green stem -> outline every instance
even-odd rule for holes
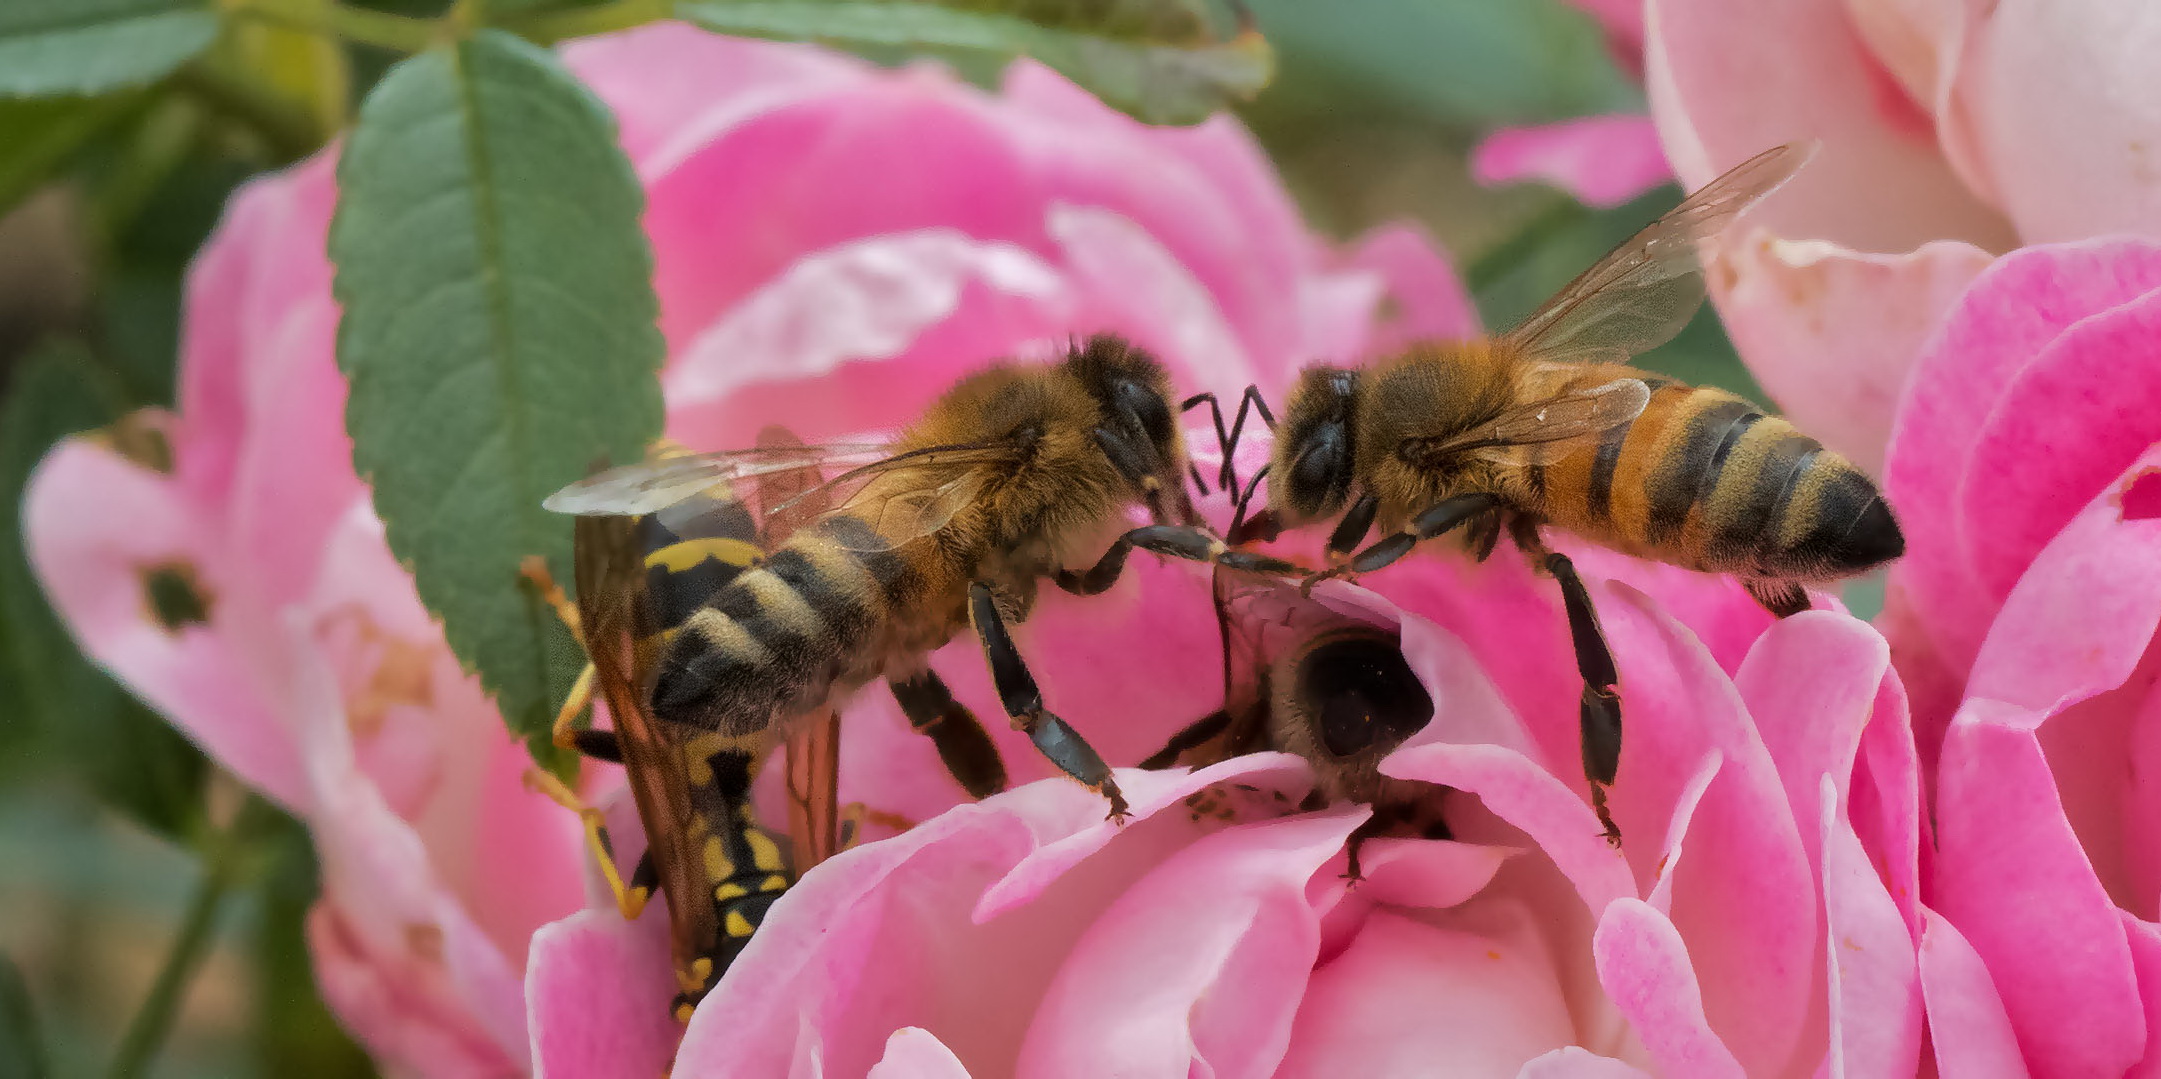
[[[250,17],[285,27],[327,35],[403,53],[416,53],[429,48],[442,34],[437,20],[398,15],[314,0],[225,0],[227,10],[236,16]]]
[[[162,1044],[181,1005],[188,986],[214,941],[217,920],[227,896],[247,875],[252,863],[253,840],[275,811],[258,796],[250,795],[228,827],[205,843],[203,876],[187,911],[180,930],[146,998],[128,1025],[107,1074],[115,1079],[125,1079],[142,1074]]]
[[[1543,247],[1556,235],[1569,229],[1588,216],[1591,212],[1573,198],[1559,197],[1534,215],[1518,230],[1471,261],[1465,270],[1465,285],[1473,295],[1480,295],[1512,272]]]
[[[542,44],[550,44],[569,39],[619,31],[674,16],[674,0],[614,0],[602,5],[536,14],[524,17],[505,17],[504,24],[526,38]]]
[[[172,78],[173,87],[213,111],[239,121],[255,134],[272,156],[282,163],[298,160],[322,146],[324,137],[310,113],[256,83],[203,61],[181,68]]]

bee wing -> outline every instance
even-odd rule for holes
[[[1468,452],[1494,448],[1558,443],[1599,434],[1639,416],[1652,396],[1649,386],[1639,378],[1623,378],[1587,387],[1572,387],[1555,395],[1513,407],[1486,423],[1444,439],[1425,439],[1413,452],[1419,459],[1434,460]]]
[[[1737,215],[1790,178],[1814,152],[1813,144],[1792,143],[1763,152],[1715,179],[1583,272],[1506,336],[1506,342],[1542,360],[1578,359],[1585,352],[1614,350],[1632,357],[1671,339],[1694,314],[1705,294],[1697,243],[1724,230]]]
[[[788,832],[792,868],[798,876],[838,852],[838,776],[839,718],[836,709],[823,707],[789,721],[785,749]],[[825,478],[815,463],[798,468],[761,474],[756,482],[760,507],[768,507],[760,537],[767,550],[778,548],[794,532],[831,510]],[[804,447],[802,441],[784,427],[770,426],[759,433],[757,444],[762,448]]]
[[[562,488],[543,501],[543,507],[553,512],[577,516],[640,516],[655,513],[701,492],[716,498],[734,497],[742,481],[755,477],[791,473],[832,463],[847,465],[875,459],[890,452],[883,443],[804,445],[798,443],[702,454],[672,453],[600,472]]]

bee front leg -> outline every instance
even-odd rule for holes
[[[1108,589],[1118,579],[1132,549],[1138,548],[1158,554],[1276,577],[1307,574],[1307,568],[1288,561],[1232,547],[1201,528],[1178,525],[1152,525],[1134,529],[1120,536],[1094,566],[1084,571],[1059,570],[1052,578],[1062,590],[1079,595],[1096,595]]]
[[[1419,543],[1443,534],[1483,514],[1497,510],[1503,505],[1500,496],[1485,492],[1472,492],[1444,499],[1416,516],[1402,529],[1367,546],[1345,561],[1327,570],[1308,576],[1302,587],[1307,592],[1321,580],[1338,577],[1349,577],[1372,572],[1392,564],[1412,551]],[[1365,504],[1362,500],[1346,517],[1346,522]]]
[[[932,739],[946,768],[971,797],[980,799],[1007,789],[1008,776],[997,748],[973,712],[954,698],[950,690],[935,672],[927,667],[919,673],[905,679],[888,679],[889,688],[914,729]]]
[[[1070,776],[1109,799],[1111,818],[1122,819],[1129,814],[1127,804],[1110,770],[1097,752],[1064,720],[1044,708],[1040,690],[1010,636],[990,585],[978,580],[969,587],[971,621],[981,642],[1001,701],[1016,727],[1025,732],[1046,758]]]
[[[1621,836],[1607,806],[1606,791],[1617,778],[1622,732],[1621,698],[1613,687],[1618,680],[1617,667],[1582,580],[1568,556],[1549,550],[1539,536],[1535,519],[1519,515],[1510,521],[1511,534],[1519,548],[1557,581],[1561,587],[1577,666],[1585,684],[1579,710],[1579,730],[1586,777],[1590,780],[1593,806],[1609,843],[1619,846]]]

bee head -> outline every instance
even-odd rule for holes
[[[1352,369],[1317,365],[1304,370],[1292,391],[1274,447],[1271,475],[1280,486],[1272,497],[1289,521],[1302,522],[1333,516],[1343,510],[1352,490],[1355,464],[1355,420],[1361,384],[1361,373]]]
[[[1186,459],[1167,376],[1160,363],[1147,353],[1116,335],[1098,334],[1077,345],[1067,358],[1066,368],[1094,398],[1104,422],[1094,436],[1114,466],[1144,499],[1159,523],[1192,523],[1198,520],[1184,487]]]

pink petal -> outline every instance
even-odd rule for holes
[[[29,559],[48,595],[84,651],[250,785],[298,812],[310,803],[292,735],[261,693],[252,659],[238,652],[225,630],[242,613],[244,583],[234,581],[201,513],[174,482],[138,467],[90,441],[73,440],[56,447],[32,473],[24,498],[25,542]],[[145,590],[145,574],[161,567],[187,567],[207,594],[209,623],[167,629],[153,616]]]
[[[2006,387],[2043,356],[2060,363],[2070,354],[2047,346],[2078,320],[2129,303],[2161,285],[2161,248],[2132,240],[2025,249],[2004,257],[1979,276],[1922,352],[1887,455],[1885,490],[1900,516],[1908,553],[1894,571],[1894,587],[1911,605],[1943,666],[1960,677],[1970,664],[2004,594],[1983,588],[1974,544],[1993,543],[1983,525],[2005,526],[2000,513],[1987,522],[1967,520],[1964,505],[1972,464],[1991,416],[1997,413]],[[2052,518],[2060,525],[2130,458],[2127,454],[2083,489],[2051,492]],[[2039,550],[2036,543],[2008,556],[2022,562]],[[2117,373],[2136,380],[2141,373],[2125,368]]]
[[[1820,836],[1828,961],[1830,1047],[1832,1075],[1912,1075],[1919,1061],[1922,1025],[1922,999],[1915,942],[1901,910],[1886,888],[1838,804],[1836,784],[1829,774],[1820,778]]]
[[[1783,237],[1828,240],[1862,252],[1899,252],[1938,238],[1963,240],[1993,251],[2016,246],[2005,222],[1966,190],[1937,149],[1931,120],[1866,49],[1839,5],[1825,0],[1776,0],[1743,8],[1712,0],[1651,0],[1647,7],[1646,83],[1652,111],[1670,162],[1685,187],[1693,188],[1766,148],[1793,140],[1818,139],[1823,148],[1806,169],[1750,219]]]
[[[1542,1055],[1527,1062],[1517,1073],[1517,1079],[1640,1079],[1647,1079],[1648,1074],[1622,1061],[1595,1054],[1578,1046],[1567,1046]]]
[[[1380,227],[1357,239],[1342,260],[1347,268],[1379,273],[1384,287],[1380,309],[1370,321],[1370,335],[1365,346],[1368,355],[1386,354],[1421,340],[1463,340],[1480,333],[1480,321],[1467,291],[1451,261],[1435,241],[1415,224],[1397,224]]]
[[[1920,947],[1919,972],[1939,1074],[1946,1076],[2017,1079],[2028,1074],[2008,1018],[1987,965],[1950,921],[1928,909]]]
[[[1498,900],[1424,920],[1380,911],[1371,917],[1347,950],[1312,973],[1293,1028],[1290,1049],[1276,1075],[1289,1079],[1325,1076],[1503,1076],[1541,1054],[1573,1039],[1573,1023],[1535,916],[1517,902]]]
[[[1834,783],[1831,804],[1843,806],[1863,730],[1874,712],[1878,691],[1888,668],[1888,646],[1873,629],[1849,616],[1827,611],[1809,611],[1781,620],[1764,633],[1734,679],[1779,772],[1788,801],[1797,820],[1813,823],[1820,818],[1818,783],[1827,776]],[[1821,866],[1824,855],[1815,826],[1802,829],[1801,839],[1809,864]]]
[[[1918,753],[1903,686],[1895,671],[1880,686],[1871,718],[1862,735],[1859,758],[1848,794],[1848,819],[1871,862],[1880,867],[1886,886],[1906,921],[1910,936],[1917,941],[1920,935],[1921,851],[1933,842],[1923,838],[1928,824],[1922,815]]]
[[[2129,1074],[2142,1077],[2150,1077],[2161,1073],[2161,926],[2137,918],[2127,913],[2124,917],[2126,933],[2138,979],[2140,996],[2144,1008],[2148,1038],[2145,1055]]]
[[[2143,1052],[2146,1031],[2120,915],[2103,890],[2063,814],[2054,779],[2031,730],[2035,717],[2012,705],[1971,699],[1946,737],[1938,783],[1934,906],[1960,929],[1987,964],[2027,1058],[2045,1073],[2119,1074]]]
[[[970,1079],[967,1069],[936,1036],[920,1028],[908,1027],[894,1032],[887,1041],[886,1055],[868,1072],[868,1079]]]
[[[1745,1075],[1739,1063],[1706,1022],[1702,989],[1690,965],[1690,955],[1681,935],[1665,917],[1639,900],[1623,899],[1609,906],[1599,924],[1594,945],[1600,979],[1616,1007],[1626,1017],[1661,1073],[1705,1077]]]
[[[1017,1070],[1030,1076],[1177,1075],[1195,1067],[1212,1076],[1255,1077],[1271,1074],[1284,1051],[1319,940],[1317,918],[1305,899],[1306,880],[1335,854],[1368,811],[1347,807],[1341,810],[1236,826],[1201,839],[1117,897],[1076,944],[1033,1016]]]
[[[2156,185],[2152,140],[2156,116],[2147,104],[2161,94],[2161,81],[2150,59],[2161,44],[2161,26],[2146,9],[2082,0],[2075,2],[2013,2],[1976,8],[1956,92],[1969,117],[1978,152],[2002,207],[2027,242],[2051,242],[2114,233],[2151,233],[2161,226],[2161,185]]]
[[[369,946],[356,938],[335,908],[321,901],[310,910],[305,931],[318,991],[337,1020],[362,1043],[381,1066],[441,1079],[489,1079],[518,1073],[524,1051],[514,1056],[446,1004],[441,987],[423,971],[396,961],[387,962]]]
[[[627,1075],[659,1075],[667,1068],[680,1030],[668,1012],[673,991],[664,925],[659,917],[628,923],[612,909],[589,909],[542,928],[533,935],[526,979],[528,1022],[533,1034],[532,1058],[535,1071],[555,1079],[591,1079]]]
[[[1820,241],[1789,241],[1758,230],[1721,245],[1710,280],[1720,316],[1752,374],[1797,426],[1870,473],[1881,475],[1895,411],[1927,336],[1993,256],[1961,241],[1935,241],[1901,254],[1871,254]]]
[[[1600,209],[1624,205],[1673,177],[1648,116],[1623,114],[1573,119],[1540,126],[1502,129],[1489,136],[1474,149],[1470,165],[1473,178],[1484,186],[1499,186],[1535,179],[1563,189],[1583,203]]]

